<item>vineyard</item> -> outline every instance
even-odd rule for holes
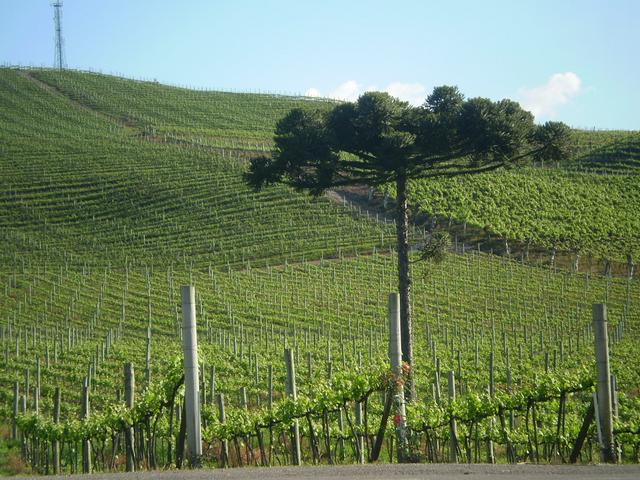
[[[543,247],[549,250],[558,249],[606,260],[623,262],[640,256],[640,220],[634,213],[640,205],[640,174],[608,175],[605,182],[600,175],[551,169],[530,168],[526,170],[501,172],[460,179],[446,179],[414,182],[410,189],[411,199],[431,216],[452,217],[461,222],[481,228],[489,235]]]
[[[640,461],[640,349],[640,284],[636,277],[575,273],[469,249],[448,255],[443,263],[418,262],[413,265],[414,352],[417,401],[406,405],[407,446],[399,450],[395,430],[402,421],[388,411],[389,399],[404,379],[389,367],[388,294],[396,290],[395,227],[384,215],[325,198],[314,199],[281,186],[255,193],[241,180],[249,154],[270,150],[274,123],[291,108],[327,109],[330,102],[286,96],[195,91],[89,73],[0,69],[0,347],[0,433],[29,471],[51,473],[168,468],[188,463],[184,447],[185,387],[183,379],[181,285],[195,286],[203,455],[198,461],[207,466],[326,464],[408,460],[426,462],[599,462],[598,430],[592,421],[595,381],[592,304],[607,304],[617,456],[624,462]],[[466,180],[412,185],[413,202],[426,214],[484,228],[489,235],[621,261],[639,254],[637,135],[620,132],[575,132],[576,155],[567,165],[536,167]],[[412,243],[424,241],[425,230],[414,228]],[[584,446],[575,447],[584,432]]]

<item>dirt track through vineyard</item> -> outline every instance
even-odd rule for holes
[[[132,473],[96,474],[89,476],[78,475],[59,477],[31,477],[35,478],[51,478],[105,480],[122,480],[139,479],[144,480],[159,479],[163,480],[178,479],[198,480],[211,479],[237,480],[246,479],[274,480],[278,479],[315,480],[397,479],[410,480],[506,479],[516,478],[522,480],[578,479],[624,480],[640,479],[640,465],[581,465],[577,466],[557,465],[489,465],[419,464],[395,465],[359,465],[337,466],[256,468],[211,469]]]

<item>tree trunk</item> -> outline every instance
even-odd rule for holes
[[[604,261],[604,273],[603,271],[604,276],[609,277],[611,276],[612,270],[611,261],[607,258],[605,258]]]
[[[412,367],[412,328],[410,298],[410,276],[408,230],[408,210],[406,190],[407,186],[407,179],[404,172],[400,172],[396,178],[397,204],[396,210],[397,216],[396,226],[397,242],[398,279],[400,303],[402,360]],[[405,397],[407,401],[415,400],[415,386],[413,380],[413,371],[410,367],[405,386]]]
[[[393,401],[393,395],[389,390],[386,394],[385,403],[379,428],[377,433],[372,451],[369,460],[371,462],[375,462],[378,460],[379,456],[382,446],[385,432],[388,421],[388,419]]]
[[[589,406],[587,410],[580,430],[570,454],[569,463],[573,464],[577,462],[581,450],[584,442],[587,437],[589,428],[595,417],[595,411],[593,402],[590,402]]]
[[[186,432],[186,402],[183,402],[182,406],[181,421],[178,436],[176,448],[176,468],[181,469],[184,457],[185,444]]]

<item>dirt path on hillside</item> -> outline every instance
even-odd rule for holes
[[[56,87],[45,82],[35,77],[30,71],[21,70],[17,73],[24,78],[30,81],[40,88],[55,96],[63,99],[71,104],[74,108],[100,117],[112,123],[116,123],[122,126],[128,126],[109,115],[88,106],[69,96]]]
[[[505,240],[494,235],[489,235],[481,228],[464,224],[453,219],[449,221],[443,218],[433,219],[417,210],[414,206],[410,206],[410,224],[418,236],[434,227],[444,229],[450,233],[452,242],[452,252],[461,253],[472,251],[481,251],[482,253],[503,256],[507,255]],[[386,223],[393,223],[395,218],[395,208],[394,199],[389,199],[386,203],[381,192],[375,191],[370,195],[368,187],[364,186],[352,186],[328,191],[326,197],[339,204],[347,203],[350,207],[360,209],[362,214]],[[509,240],[510,258],[525,264],[547,268],[551,268],[550,259],[551,251],[531,244],[527,250],[524,244],[513,240]],[[556,251],[555,269],[564,272],[573,272],[574,255],[570,252]],[[584,257],[580,259],[578,273],[602,274],[600,262],[596,259],[591,259]],[[627,277],[628,273],[628,267],[626,263],[612,262],[612,276]],[[418,243],[411,246],[412,251],[419,249],[422,244]]]

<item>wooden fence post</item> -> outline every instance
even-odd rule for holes
[[[196,321],[195,287],[191,286],[182,286],[181,291],[183,315],[183,344],[185,379],[185,392],[187,440],[187,451],[190,467],[199,465],[202,454],[201,427],[199,395],[198,351]]]
[[[616,463],[616,458],[613,437],[612,406],[612,401],[610,377],[609,354],[607,327],[607,309],[605,304],[594,304],[592,308],[592,315],[595,345],[595,349],[597,373],[597,394],[598,412],[597,417],[600,423],[602,435],[601,452],[601,457],[604,462],[609,463]]]

